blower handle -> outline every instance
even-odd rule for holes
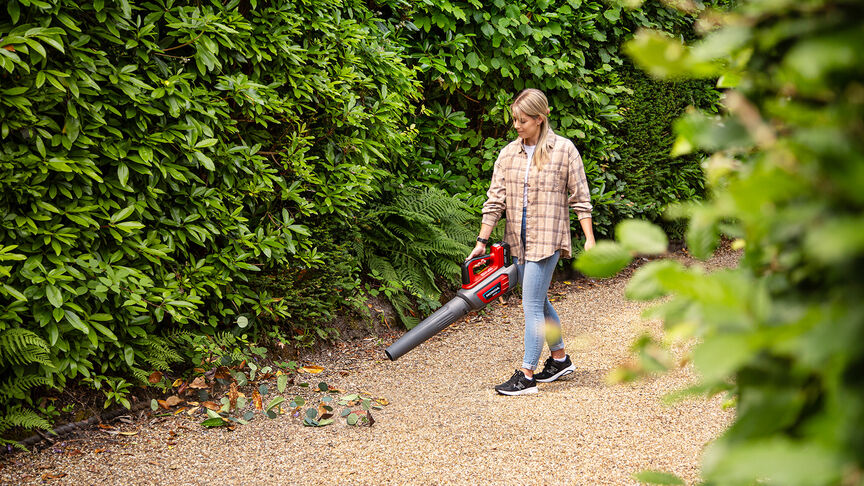
[[[490,254],[485,255],[473,258],[462,263],[461,267],[462,285],[462,289],[470,289],[478,283],[482,281],[501,267],[508,266],[512,263],[509,244],[504,242],[500,242],[492,245]],[[478,273],[476,269],[485,263],[489,263]]]

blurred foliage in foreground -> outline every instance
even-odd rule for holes
[[[722,231],[745,251],[739,268],[707,274],[698,266],[688,268],[667,259],[647,264],[632,277],[626,292],[630,298],[644,300],[672,296],[647,314],[664,320],[669,337],[697,337],[700,341],[691,356],[702,380],[684,395],[728,393],[736,406],[736,419],[726,433],[707,447],[703,459],[703,478],[707,485],[775,484],[792,485],[861,484],[864,473],[864,290],[860,276],[864,270],[864,97],[864,26],[860,2],[845,1],[743,2],[730,13],[705,12],[698,23],[703,38],[688,47],[658,32],[642,31],[626,47],[637,63],[657,77],[719,77],[719,86],[727,88],[722,116],[691,112],[677,121],[675,153],[701,149],[714,152],[706,166],[710,197],[705,203],[681,205],[671,215],[688,219],[687,243],[695,257],[710,257]],[[584,255],[576,266],[599,275],[613,273],[629,262],[632,252],[653,253],[663,236],[633,231],[632,222],[619,226],[618,243],[606,242]],[[639,343],[644,372],[663,367],[662,347],[646,338]]]

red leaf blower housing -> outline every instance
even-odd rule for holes
[[[468,313],[483,308],[493,300],[509,291],[518,284],[518,271],[516,265],[513,265],[509,245],[503,242],[492,244],[491,254],[470,259],[462,264],[462,288],[458,291],[456,296],[405,334],[384,351],[389,360],[395,360],[419,345]]]

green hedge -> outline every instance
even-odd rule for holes
[[[34,389],[84,379],[120,403],[130,377],[143,384],[151,371],[200,358],[200,337],[236,335],[238,343],[264,336],[306,344],[335,334],[325,322],[360,307],[366,294],[381,292],[391,299],[407,326],[438,305],[441,287],[455,275],[455,261],[467,252],[496,152],[513,137],[506,124],[509,101],[517,90],[530,85],[546,90],[553,105],[553,126],[582,149],[592,184],[599,233],[604,233],[620,215],[622,187],[606,185],[621,146],[614,129],[624,119],[620,107],[630,94],[618,45],[640,25],[676,31],[690,25],[693,17],[653,5],[630,11],[594,2],[448,2],[274,1],[241,0],[188,3],[122,1],[8,0],[0,27],[0,280],[0,404],[11,412],[0,418],[0,433],[14,426],[45,426],[26,411]]]
[[[400,47],[381,34],[363,2],[316,1],[268,5],[245,2],[208,2],[195,6],[171,2],[92,2],[11,0],[5,4],[9,18],[0,25],[0,128],[4,141],[0,158],[0,248],[3,252],[0,333],[21,327],[31,330],[50,351],[49,357],[24,366],[3,360],[2,404],[27,399],[31,376],[57,387],[80,375],[98,383],[104,375],[134,375],[141,381],[154,368],[163,366],[160,337],[183,327],[201,335],[234,328],[238,318],[291,317],[290,304],[250,283],[250,276],[265,270],[324,264],[308,228],[319,221],[347,221],[366,204],[402,157],[412,136],[403,123],[418,93],[411,71],[402,61]]]

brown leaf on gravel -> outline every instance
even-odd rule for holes
[[[111,430],[109,429],[114,429],[114,427],[110,425],[101,423],[96,426],[102,429]]]
[[[366,411],[366,414],[368,418],[368,426],[370,427],[375,423],[375,419],[373,418],[371,413],[370,411]]]
[[[239,394],[237,390],[236,382],[231,382],[228,394],[229,402],[229,410],[234,410],[237,406],[237,399],[239,398]]]
[[[217,379],[230,380],[233,378],[232,377],[228,368],[223,366],[221,366],[216,369],[214,376]]]
[[[159,371],[154,371],[148,378],[148,382],[151,384],[156,384],[163,380],[163,374]]]
[[[198,389],[205,389],[210,387],[207,385],[206,380],[204,376],[200,376],[196,378],[189,384],[189,388]]]
[[[93,450],[93,453],[98,454],[105,452],[106,452],[106,449],[105,449],[98,448]]]
[[[254,405],[257,410],[263,410],[263,405],[262,398],[260,394],[257,389],[253,390],[252,397]]]
[[[330,411],[326,404],[322,402],[318,407],[318,412],[319,420],[322,420],[333,417],[332,406]]]
[[[312,374],[316,374],[320,373],[325,370],[324,369],[323,367],[315,365],[307,365],[302,367],[297,370],[299,372],[304,372]]]
[[[183,400],[174,394],[173,396],[168,397],[165,401],[166,404],[170,407],[176,406],[177,405],[183,402]]]
[[[201,407],[202,406],[214,411],[218,411],[221,407],[218,403],[211,401],[206,401],[201,403]]]
[[[43,481],[46,481],[55,479],[59,479],[64,477],[68,474],[64,473],[60,473],[54,474],[46,473],[41,476]]]

